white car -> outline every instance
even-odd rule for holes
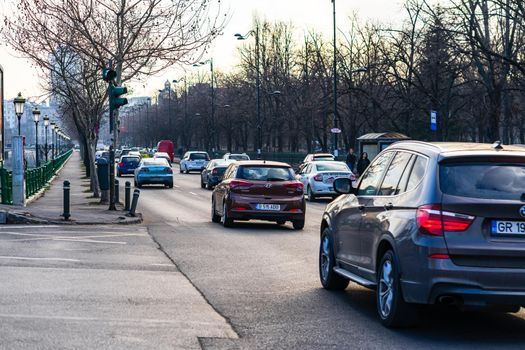
[[[188,174],[191,171],[196,171],[201,172],[207,165],[210,158],[207,152],[201,151],[190,151],[186,152],[180,162],[180,172]]]
[[[356,177],[349,168],[346,163],[337,161],[314,161],[306,163],[302,170],[296,176],[297,180],[303,183],[306,195],[309,201],[314,201],[318,197],[335,197],[339,195],[333,190],[333,183],[336,178],[347,178],[351,179],[355,186]]]
[[[153,159],[157,159],[162,158],[167,160],[171,167],[171,159],[167,152],[156,152],[153,157]]]
[[[240,154],[226,153],[223,157],[224,160],[230,160],[239,161],[250,160],[250,157],[245,153]]]

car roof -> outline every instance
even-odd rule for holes
[[[166,155],[164,156],[169,156],[168,153],[164,152],[157,152],[156,151],[155,156],[161,155],[163,156]]]
[[[157,159],[153,158],[146,158],[143,160],[143,164],[166,164],[167,162],[165,158],[161,158]]]
[[[515,145],[501,145],[501,149],[496,148],[497,143],[492,144],[488,143],[460,142],[431,142],[412,141],[404,141],[396,142],[386,149],[403,149],[417,151],[426,154],[432,154],[439,155],[443,157],[456,157],[478,155],[500,155],[504,154],[508,155],[525,156],[525,149],[523,146]]]
[[[307,163],[314,164],[334,164],[332,163],[342,164],[346,165],[346,163],[342,161],[332,160],[314,160]]]
[[[244,160],[243,161],[239,161],[235,162],[240,166],[267,166],[286,167],[291,167],[290,165],[286,163],[273,161],[257,160]]]
[[[186,153],[206,153],[207,155],[207,152],[205,151],[189,151]]]

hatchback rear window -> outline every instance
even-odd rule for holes
[[[467,163],[463,162],[461,163],[446,163],[440,165],[440,186],[443,193],[451,195],[474,198],[489,199],[519,200],[525,191],[525,164],[516,163],[486,162]]]
[[[225,172],[227,168],[225,167],[215,167],[214,170],[216,170],[217,175],[222,176]]]
[[[253,166],[243,166],[239,168],[237,176],[240,179],[250,180],[265,181],[287,181],[294,180],[293,172],[291,168],[285,167],[275,167]]]
[[[209,158],[208,154],[204,153],[191,153],[189,159],[192,160],[208,160]]]

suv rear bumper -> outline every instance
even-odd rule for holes
[[[416,276],[420,277],[416,280],[410,278],[413,272],[404,275],[401,282],[404,297],[407,302],[430,304],[438,303],[443,296],[452,296],[461,303],[468,306],[511,305],[525,306],[525,269],[490,268],[468,267],[455,265],[450,259],[428,259],[427,266],[420,266]]]
[[[230,209],[229,214],[230,219],[243,220],[248,220],[252,219],[256,220],[275,221],[285,220],[288,221],[305,220],[305,212],[290,212],[280,211],[276,212],[266,211],[242,210],[235,210]]]

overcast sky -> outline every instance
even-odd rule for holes
[[[278,20],[292,22],[299,33],[311,29],[325,33],[330,39],[332,24],[332,6],[330,0],[221,0],[222,6],[230,12],[231,18],[222,36],[215,41],[210,52],[213,57],[216,70],[227,71],[238,63],[237,47],[243,44],[236,40],[233,35],[238,32],[245,33],[251,29],[253,15],[257,15],[271,21]],[[348,27],[347,19],[352,13],[356,13],[360,19],[397,25],[403,17],[402,1],[394,0],[337,0],[337,14],[338,28],[343,31]],[[17,58],[13,52],[2,45],[0,49],[0,64],[5,70],[5,95],[7,99],[14,97],[19,90],[25,97],[38,96],[43,93],[34,67],[24,59]],[[133,84],[134,95],[144,95],[151,94],[163,85],[163,81],[180,78],[183,73],[180,69],[166,71],[155,77],[151,77],[145,82]],[[0,0],[0,12],[7,13],[12,9],[10,5],[14,4],[16,0]]]

